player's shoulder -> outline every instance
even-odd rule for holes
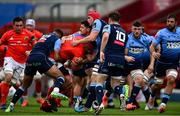
[[[13,29],[10,30],[5,32],[4,34],[7,35],[11,35],[15,33]]]
[[[157,33],[157,34],[162,35],[160,34],[168,33],[168,29],[166,28],[162,28],[164,29],[160,29]]]
[[[180,33],[180,27],[178,27],[180,26],[176,27],[176,32],[179,33]]]

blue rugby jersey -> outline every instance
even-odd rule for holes
[[[180,54],[180,28],[178,27],[177,27],[175,32],[172,32],[170,31],[166,28],[164,28],[158,31],[156,35],[154,40],[153,41],[154,44],[157,45],[159,44],[161,48],[161,54],[160,61],[167,63],[177,63],[179,62]]]

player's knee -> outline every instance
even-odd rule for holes
[[[139,84],[143,83],[143,79],[144,73],[143,74],[142,70],[139,69],[131,71],[131,73],[130,74],[134,81],[134,82]]]
[[[166,77],[168,78],[172,78],[176,79],[178,75],[178,74],[177,70],[173,69],[170,69],[166,71]]]

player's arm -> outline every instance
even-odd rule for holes
[[[124,57],[127,62],[131,62],[135,61],[135,58],[131,56],[128,56],[128,52],[130,47],[129,44],[129,38],[126,43],[125,50],[125,56]],[[128,37],[128,36],[127,35],[127,37]]]
[[[102,24],[100,20],[96,20],[93,24],[92,29],[90,35],[89,35],[86,37],[80,40],[77,40],[73,42],[73,45],[78,45],[78,44],[91,42],[96,40],[96,38],[97,38],[102,26]]]
[[[82,43],[86,43],[90,42],[95,41],[99,33],[98,31],[93,31],[90,33],[91,34],[86,37],[82,39],[74,41],[73,44],[73,45],[77,45]]]
[[[9,33],[7,32],[5,33],[4,33],[0,39],[0,45],[5,44],[3,43],[7,43],[6,42],[9,37]]]
[[[160,48],[156,45],[159,45],[161,40],[161,32],[158,32],[152,42],[150,46],[150,50],[151,54],[155,59],[159,59],[161,54],[160,53]],[[157,50],[157,48],[158,48],[158,49]]]
[[[110,29],[111,31],[110,26],[111,25],[106,25],[103,30],[103,35],[101,43],[100,52],[100,61],[103,62],[104,62],[105,57],[104,54],[105,48],[109,39]]]
[[[55,61],[60,59],[59,54],[60,49],[61,45],[61,40],[59,39],[57,40],[56,41],[54,47],[54,57]]]

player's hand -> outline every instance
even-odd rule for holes
[[[73,46],[76,46],[80,43],[76,40],[74,40],[72,43]]]
[[[104,52],[100,52],[100,62],[103,63],[105,59]]]
[[[27,51],[25,53],[28,57],[31,51]]]
[[[125,56],[125,60],[128,62],[134,62],[135,60],[135,58],[131,56]]]
[[[153,52],[152,55],[155,59],[159,59],[161,55],[161,54],[157,52]]]

